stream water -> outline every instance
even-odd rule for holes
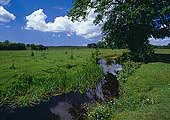
[[[91,104],[97,102],[95,101],[101,102],[105,101],[110,98],[117,97],[119,93],[119,85],[116,77],[118,72],[122,70],[122,66],[117,64],[116,65],[114,61],[109,65],[107,65],[107,62],[103,59],[102,59],[98,61],[98,63],[101,67],[102,68],[105,75],[105,79],[104,77],[97,85],[96,88],[87,90],[84,94],[81,94],[77,91],[72,92],[58,96],[52,97],[49,101],[45,102],[41,102],[40,104],[36,105],[33,107],[28,107],[20,108],[13,110],[5,110],[0,112],[0,120],[74,120],[74,119],[78,120],[82,120],[86,113],[86,111],[85,107]]]

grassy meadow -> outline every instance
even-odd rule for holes
[[[31,106],[37,104],[41,101],[46,100],[50,97],[76,90],[82,92],[87,89],[94,87],[97,83],[103,76],[101,69],[96,63],[95,59],[94,59],[97,54],[99,58],[109,58],[113,59],[119,56],[124,52],[127,52],[127,50],[119,49],[114,50],[108,49],[96,49],[64,47],[53,47],[48,50],[43,52],[39,51],[24,50],[22,51],[0,51],[0,106],[8,105],[11,107],[16,107]],[[146,64],[137,63],[131,62],[127,64],[123,67],[123,71],[119,74],[120,78],[118,77],[120,84],[120,97],[112,101],[108,101],[108,103],[96,104],[92,105],[89,109],[88,119],[96,120],[100,119],[111,120],[125,120],[123,119],[132,120],[166,120],[170,119],[169,113],[170,113],[169,105],[170,99],[170,60],[168,61],[169,58],[166,57],[170,55],[170,49],[155,49],[155,52],[160,55],[165,55],[167,62],[154,62]]]
[[[103,104],[97,104],[91,107],[89,113],[88,118],[91,120],[96,120],[100,119],[109,120],[169,120],[170,118],[170,103],[169,105],[170,99],[170,58],[169,61],[163,62],[153,62],[146,64],[142,64],[139,68],[138,63],[126,63],[123,68],[123,71],[119,73],[118,78],[120,85],[120,96],[118,99],[114,99]],[[165,54],[170,56],[170,49],[155,49],[156,53],[164,55]]]
[[[121,55],[124,50],[120,50],[102,49],[96,51],[95,49],[79,48],[70,48],[60,47],[58,48],[50,48],[49,50],[41,52],[39,51],[33,51],[29,50],[19,51],[0,51],[0,106],[9,105],[13,107],[20,106],[25,106],[37,104],[38,102],[48,98],[51,96],[57,95],[75,90],[84,91],[84,90],[95,86],[98,81],[102,78],[102,72],[98,65],[97,66],[92,58],[95,54],[99,54],[99,57],[108,57]]]

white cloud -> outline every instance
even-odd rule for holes
[[[152,37],[153,38],[149,38],[150,43],[154,45],[168,45],[170,42],[170,38],[166,37],[163,39],[156,39]]]
[[[73,35],[69,33],[68,32],[67,36],[70,37]]]
[[[11,20],[15,20],[16,18],[13,14],[9,12],[5,9],[4,8],[3,6],[0,6],[0,22],[10,22]]]
[[[30,15],[26,16],[27,23],[26,24],[26,29],[31,29],[46,32],[62,32],[75,33],[75,34],[83,37],[87,39],[92,39],[101,36],[101,30],[99,25],[94,26],[93,22],[95,18],[95,15],[93,11],[89,14],[86,21],[79,22],[77,21],[73,23],[68,17],[69,16],[65,16],[57,17],[55,18],[54,22],[48,22],[48,23],[45,21],[47,18],[48,17],[44,14],[43,9],[38,9],[40,10],[35,11]],[[68,35],[69,36],[72,34]]]
[[[0,0],[0,4],[2,5],[6,5],[9,4],[10,0]]]

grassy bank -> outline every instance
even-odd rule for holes
[[[120,81],[121,85],[121,95],[119,99],[116,99],[107,103],[108,104],[100,104],[92,108],[90,113],[89,115],[89,119],[93,119],[100,120],[98,119],[113,120],[169,120],[170,118],[170,103],[169,105],[170,99],[170,64],[168,63],[163,63],[158,62],[154,63],[151,63],[142,65],[139,69],[135,70],[136,71],[125,80],[127,81]]]
[[[97,51],[94,49],[80,48],[51,48],[47,51],[42,52],[38,51],[33,51],[29,50],[25,51],[0,51],[0,106],[4,105],[17,106],[22,107],[20,106],[25,106],[37,104],[38,102],[48,98],[51,96],[57,95],[75,90],[85,91],[84,90],[95,86],[97,82],[102,78],[102,72],[98,65],[91,61],[92,52],[95,53]],[[110,49],[99,49],[99,57],[118,55],[122,54],[123,50],[116,50],[114,51]]]

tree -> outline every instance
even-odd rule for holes
[[[97,46],[97,44],[95,43],[90,43],[92,44],[88,44],[87,47],[90,48],[96,48]]]
[[[167,48],[169,48],[170,50],[170,42],[167,46]]]
[[[97,43],[97,47],[100,48],[107,48],[107,43],[104,41],[100,41]]]
[[[38,48],[35,44],[31,44],[31,50],[38,50]]]
[[[13,43],[7,40],[3,42],[0,42],[0,50],[26,50],[26,47],[24,43]]]
[[[102,29],[104,36],[103,38],[110,44],[114,44],[118,45],[123,44],[127,44],[127,45],[131,52],[136,54],[137,53],[141,56],[145,58],[149,58],[150,53],[154,53],[149,44],[148,38],[152,36],[156,38],[162,38],[166,36],[170,36],[170,1],[168,0],[75,0],[74,3],[73,7],[70,12],[69,15],[71,17],[72,21],[79,20],[84,20],[91,10],[95,10],[96,18],[94,22],[96,24],[102,23],[100,22],[104,21]]]
[[[39,50],[40,51],[49,49],[48,48],[48,47],[41,45],[39,45],[31,44],[31,50]]]

